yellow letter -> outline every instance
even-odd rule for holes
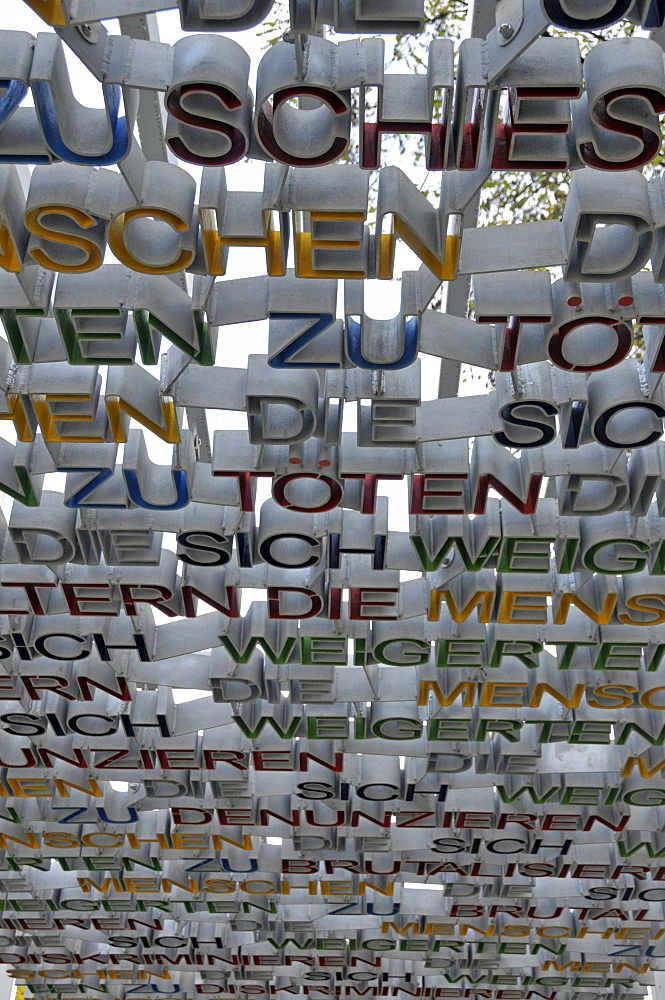
[[[97,220],[84,211],[64,205],[45,205],[29,210],[25,217],[25,225],[34,235],[56,243],[78,247],[87,253],[87,259],[79,264],[71,264],[58,263],[51,258],[40,248],[32,249],[30,253],[37,264],[50,270],[66,273],[82,273],[94,270],[101,265],[103,258],[102,252],[95,242],[61,230],[47,228],[42,222],[43,217],[52,213],[66,216],[82,228],[88,228],[97,224]]]
[[[225,249],[232,246],[241,247],[264,247],[266,251],[267,269],[269,276],[282,276],[286,274],[286,242],[285,235],[281,228],[280,212],[263,213],[264,237],[222,235],[218,230],[218,224],[215,210],[210,208],[200,209],[200,221],[207,269],[209,275],[221,275],[226,274]]]
[[[447,590],[435,589],[431,592],[428,621],[439,621],[442,600],[445,600],[449,608],[452,619],[456,622],[461,622],[466,620],[476,606],[482,603],[482,609],[477,616],[480,623],[489,623],[492,604],[495,596],[493,591],[478,591],[461,610],[457,608],[452,592]]]
[[[56,428],[56,423],[63,421],[91,421],[95,418],[88,413],[53,413],[50,404],[56,402],[90,401],[92,397],[88,394],[44,394],[40,393],[31,395],[33,406],[45,440],[52,442],[66,442],[68,441],[101,443],[105,439],[100,436],[70,435],[61,435]]]
[[[361,250],[362,240],[323,238],[313,238],[312,233],[304,230],[304,212],[296,212],[295,239],[295,273],[297,277],[312,278],[366,278],[366,270],[324,269],[315,269],[313,265],[313,251],[317,249],[334,249]],[[340,221],[353,220],[364,221],[366,213],[352,212],[311,211],[310,216],[310,224],[319,221]]]
[[[137,218],[146,217],[161,219],[166,222],[177,232],[185,232],[189,227],[183,220],[173,213],[166,210],[149,207],[143,207],[125,211],[116,216],[112,221],[109,232],[109,246],[116,257],[126,266],[137,272],[149,274],[167,274],[181,271],[190,265],[194,257],[193,251],[182,249],[175,260],[168,264],[160,265],[149,265],[137,259],[127,248],[125,242],[125,230],[128,223]]]

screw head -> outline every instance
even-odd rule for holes
[[[101,26],[97,23],[90,23],[86,22],[78,25],[77,26],[78,31],[85,40],[91,43],[95,43],[99,40],[101,33]]]
[[[498,30],[500,34],[504,39],[508,40],[512,38],[515,33],[513,25],[507,22],[502,22],[499,26]]]

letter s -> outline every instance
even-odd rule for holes
[[[521,400],[503,405],[499,415],[504,424],[525,430],[515,431],[512,438],[504,431],[495,432],[493,436],[496,441],[504,447],[515,448],[532,448],[541,447],[551,442],[556,437],[556,429],[555,418],[559,410],[554,404],[541,400]],[[542,415],[543,419],[537,419]]]

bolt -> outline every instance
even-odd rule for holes
[[[76,26],[81,36],[88,42],[94,44],[99,40],[101,33],[101,29],[99,23],[92,23],[85,22]]]
[[[505,22],[500,24],[498,29],[501,36],[506,40],[510,40],[513,36],[515,32],[513,25],[507,22]]]

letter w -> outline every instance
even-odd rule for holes
[[[288,729],[282,729],[273,717],[263,716],[254,729],[250,729],[245,720],[238,716],[232,716],[233,720],[247,737],[254,739],[258,737],[268,723],[282,739],[290,739],[294,737],[303,719],[299,716],[294,718],[291,723]]]
[[[271,661],[276,664],[282,664],[286,662],[296,642],[296,637],[287,638],[280,652],[273,650],[264,637],[252,637],[243,651],[239,651],[227,636],[220,636],[220,642],[232,657],[236,663],[243,664],[247,663],[257,646],[260,646],[268,656]]]

